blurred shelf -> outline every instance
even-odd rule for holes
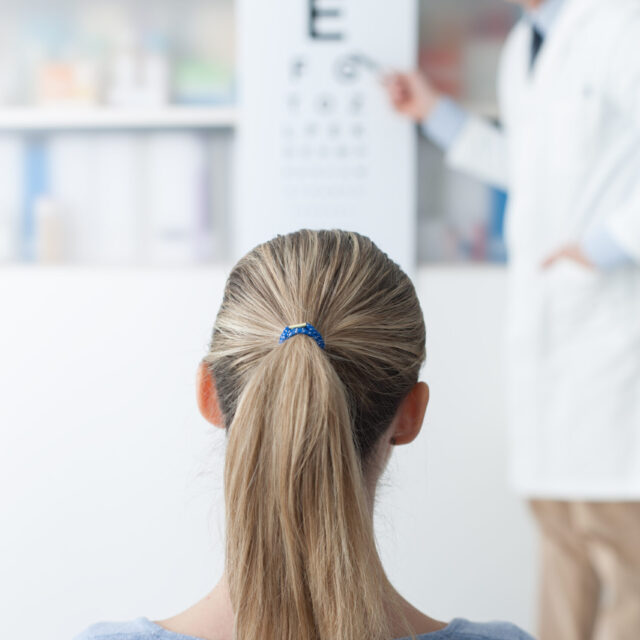
[[[201,106],[168,106],[151,108],[83,107],[62,107],[56,108],[22,107],[0,108],[0,131],[90,130],[143,129],[184,128],[233,128],[236,124],[236,111],[235,107]]]

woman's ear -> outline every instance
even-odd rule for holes
[[[204,361],[202,361],[198,367],[196,383],[196,390],[198,406],[203,417],[214,426],[224,428],[224,420],[219,405],[215,381]]]
[[[391,444],[396,445],[408,444],[414,440],[420,432],[429,400],[430,392],[428,385],[423,382],[417,382],[402,402],[399,407],[394,418],[390,432],[390,440]]]

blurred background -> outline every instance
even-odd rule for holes
[[[0,190],[0,260],[12,262],[56,262],[86,264],[127,264],[208,262],[221,259],[226,239],[224,221],[230,213],[227,203],[229,147],[234,125],[234,29],[233,4],[225,0],[93,1],[60,1],[50,2],[3,3],[0,61],[0,161],[4,178]]]
[[[0,165],[3,177],[0,187],[0,261],[7,263],[133,264],[220,263],[228,259],[231,207],[230,162],[237,119],[235,106],[236,84],[234,7],[232,0],[105,0],[40,2],[29,0],[19,4],[3,2],[0,43]],[[439,87],[479,112],[496,119],[495,70],[501,45],[518,12],[498,0],[424,0],[420,4],[419,63]],[[420,262],[503,262],[505,255],[501,237],[505,195],[465,177],[445,170],[440,153],[425,138],[420,139],[417,247]]]
[[[194,398],[195,367],[205,351],[232,257],[234,202],[234,147],[241,120],[237,107],[236,10],[233,0],[26,0],[18,4],[0,0],[0,439],[0,606],[6,637],[66,639],[96,620],[167,617],[201,597],[213,584],[222,565],[221,462],[225,442],[199,418]],[[414,603],[439,618],[510,619],[531,631],[535,601],[533,537],[525,507],[506,488],[506,437],[502,401],[502,321],[505,287],[502,229],[506,195],[445,168],[441,152],[421,136],[417,148],[415,242],[419,266],[415,275],[427,322],[429,355],[425,375],[432,388],[432,403],[424,432],[415,446],[399,449],[381,489],[378,522],[380,545],[392,578]],[[420,0],[416,62],[443,90],[496,121],[495,74],[501,44],[520,13],[499,0]]]

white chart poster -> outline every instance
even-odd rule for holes
[[[239,62],[238,80],[239,104],[238,152],[236,170],[236,206],[233,229],[235,258],[278,233],[304,228],[341,228],[365,233],[407,270],[412,270],[415,262],[415,131],[411,123],[395,114],[381,85],[381,76],[389,70],[413,68],[416,62],[417,8],[414,0],[238,0]]]

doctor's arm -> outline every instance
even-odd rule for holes
[[[400,113],[412,119],[421,126],[423,133],[445,152],[446,160],[451,167],[473,176],[503,190],[508,190],[508,170],[506,142],[503,132],[487,120],[474,116],[433,88],[431,84],[420,73],[394,74],[387,77],[385,83],[394,108]]]

